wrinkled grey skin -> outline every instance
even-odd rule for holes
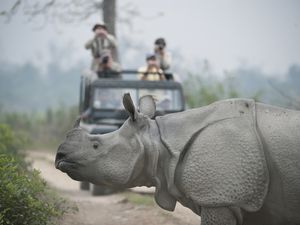
[[[102,135],[91,135],[78,128],[79,119],[73,130],[68,133],[65,142],[59,146],[55,163],[57,168],[66,173],[75,180],[120,187],[151,186],[156,186],[155,200],[164,209],[173,210],[177,200],[201,216],[202,225],[230,225],[239,224],[254,225],[300,224],[300,112],[266,105],[245,99],[234,99],[217,102],[208,106],[152,119],[155,112],[155,104],[151,96],[146,96],[140,99],[139,110],[135,109],[129,94],[125,94],[123,100],[124,106],[130,116],[120,129],[114,132]]]

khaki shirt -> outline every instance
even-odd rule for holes
[[[163,56],[157,53],[155,54],[156,56],[157,61],[158,59],[158,64],[163,71],[165,71],[169,69],[170,68],[171,60],[171,54],[169,52],[165,52]]]
[[[144,80],[156,81],[159,80],[165,80],[165,77],[163,71],[160,69],[156,69],[158,68],[153,67],[150,69],[149,70],[147,66],[144,66],[138,69],[138,75],[139,79]],[[148,73],[150,74],[147,74]]]
[[[99,68],[99,58],[101,54],[101,50],[102,51],[106,49],[111,51],[113,60],[116,61],[116,56],[112,54],[117,51],[114,51],[117,47],[116,41],[114,36],[110,34],[108,34],[106,38],[104,38],[96,37],[90,40],[85,44],[85,48],[87,49],[91,49],[92,56],[93,58],[91,66],[91,68],[93,71],[97,71]]]

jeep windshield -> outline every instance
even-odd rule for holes
[[[176,89],[149,89],[141,88],[137,89],[131,88],[95,88],[93,95],[93,103],[92,107],[97,110],[123,110],[122,98],[119,97],[126,93],[130,93],[135,105],[138,105],[138,99],[143,96],[147,95],[151,95],[155,98],[156,102],[157,110],[160,111],[177,111],[182,110],[183,106],[181,95],[180,91]]]

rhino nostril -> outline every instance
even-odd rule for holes
[[[56,155],[56,161],[57,161],[65,157],[66,154],[64,153],[58,152]]]

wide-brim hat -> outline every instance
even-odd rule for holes
[[[154,43],[155,45],[159,45],[166,46],[166,42],[164,38],[157,38]]]
[[[107,26],[103,23],[98,23],[94,25],[92,29],[92,31],[94,31],[99,28],[103,28],[103,29],[107,30]]]

